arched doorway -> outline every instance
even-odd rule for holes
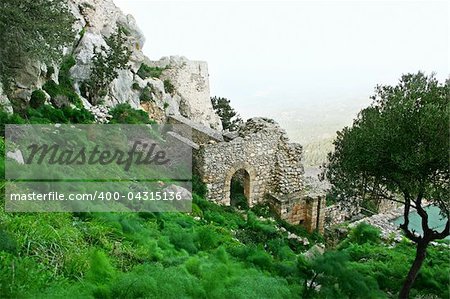
[[[245,162],[235,164],[229,169],[225,178],[224,187],[224,197],[222,203],[229,206],[236,203],[236,197],[234,197],[232,203],[232,191],[236,191],[242,195],[241,200],[245,198],[248,207],[252,207],[254,198],[253,189],[254,182],[256,177],[256,173],[252,166]]]
[[[234,174],[231,179],[230,188],[230,205],[237,208],[242,209],[249,209],[250,189],[250,174],[244,169],[238,169]]]

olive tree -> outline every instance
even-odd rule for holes
[[[73,41],[75,36],[72,26],[74,19],[67,6],[67,1],[61,0],[1,0],[0,6],[0,79],[7,89],[11,79],[20,71],[22,65],[29,61],[41,61],[47,63],[57,60],[62,57],[62,51],[64,47],[70,46]]]
[[[376,197],[399,202],[404,205],[404,223],[400,226],[406,237],[416,243],[416,255],[399,294],[399,298],[407,298],[419,271],[426,256],[427,246],[434,240],[442,239],[449,235],[449,125],[449,96],[450,86],[448,81],[444,84],[438,82],[434,75],[428,76],[420,73],[403,75],[397,86],[377,86],[372,105],[361,111],[351,127],[347,127],[340,131],[334,142],[334,151],[327,156],[329,161],[324,170],[324,175],[332,183],[332,192],[338,195],[339,200],[352,200],[356,198],[362,198],[369,193]],[[438,231],[429,226],[429,216],[425,207],[425,200],[439,207],[442,215],[447,218],[444,230]],[[410,213],[414,208],[421,219],[422,234],[415,232],[409,225]]]
[[[213,108],[220,118],[222,122],[223,128],[225,130],[236,131],[242,125],[243,121],[237,112],[231,107],[230,102],[227,98],[219,97],[213,96],[215,97],[211,97],[211,101],[213,106]]]

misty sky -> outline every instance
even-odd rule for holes
[[[225,2],[213,1],[152,1],[114,0],[124,12],[133,14],[146,37],[145,54],[152,59],[158,59],[162,56],[181,55],[193,60],[205,60],[209,63],[211,94],[229,98],[244,117],[265,114],[271,116],[312,106],[325,109],[338,103],[352,102],[365,106],[376,84],[394,84],[402,73],[419,71],[435,72],[441,81],[449,76],[449,5],[447,1],[425,1],[417,2],[405,1],[375,2],[313,1],[229,1]]]

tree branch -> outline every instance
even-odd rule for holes
[[[403,231],[405,233],[406,237],[415,242],[418,243],[421,241],[421,237],[418,236],[408,229],[409,223],[409,215],[411,203],[411,201],[408,194],[406,192],[405,197],[404,217],[404,222],[400,227]]]
[[[432,236],[432,232],[429,227],[428,224],[428,215],[426,211],[423,208],[421,204],[421,203],[423,195],[422,189],[417,196],[416,200],[415,201],[416,205],[416,209],[418,213],[421,218],[421,222],[423,233],[423,239],[428,238]]]
[[[443,239],[450,235],[450,220],[448,219],[445,227],[442,232],[437,232],[433,230],[432,233],[432,239],[430,240],[438,240]]]

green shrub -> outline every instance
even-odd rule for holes
[[[50,79],[53,74],[55,73],[55,70],[53,66],[48,66],[47,69],[46,75],[46,79]]]
[[[140,97],[140,102],[143,103],[149,102],[153,99],[152,98],[151,88],[147,86],[142,90]]]
[[[142,64],[139,69],[137,73],[137,75],[143,79],[150,78],[160,78],[160,77],[162,73],[166,68],[154,67],[149,66],[145,64]]]
[[[196,237],[196,243],[198,244],[198,248],[201,250],[207,250],[214,249],[218,247],[220,243],[220,236],[217,231],[216,233],[215,227],[211,225],[207,225],[209,226],[203,226],[197,229],[196,232],[197,232]]]
[[[321,274],[317,276],[317,281],[321,286],[318,298],[386,298],[384,294],[380,292],[377,282],[372,275],[364,275],[349,263],[349,255],[345,252],[328,252],[313,261],[312,267],[316,273]]]
[[[46,100],[46,96],[44,92],[41,90],[36,90],[32,92],[32,93],[30,101],[30,106],[35,109],[40,107],[44,104]]]
[[[37,297],[41,292],[40,288],[42,288],[50,281],[57,284],[57,280],[52,280],[52,273],[44,266],[39,264],[30,256],[17,257],[9,253],[1,252],[0,250],[0,293],[2,298],[12,298]]]
[[[206,185],[202,182],[199,176],[195,175],[193,175],[192,178],[192,191],[197,195],[202,198],[204,198],[206,197],[207,189]]]
[[[272,259],[270,255],[265,251],[261,249],[256,249],[247,257],[247,261],[263,269],[269,270],[271,267],[272,263]]]
[[[67,99],[67,102],[73,104],[79,108],[83,108],[83,105],[78,95],[73,89],[73,87],[69,87],[61,85],[56,84],[53,80],[49,80],[44,84],[42,88],[50,95],[52,104],[60,108],[64,106],[69,106],[58,98],[63,98]]]
[[[64,58],[60,67],[60,71],[58,77],[59,84],[63,87],[69,89],[73,89],[73,81],[70,74],[70,69],[74,66],[76,65],[76,61],[74,57],[72,56],[68,56]]]
[[[123,103],[116,106],[109,112],[112,117],[110,121],[111,124],[151,124],[155,122],[151,120],[146,112],[142,110],[138,110],[134,109],[127,103]]]
[[[15,254],[17,250],[17,244],[14,238],[6,231],[0,225],[0,252],[6,252],[10,253]]]
[[[73,80],[70,74],[70,70],[76,63],[76,59],[72,56],[66,56],[63,60],[60,66],[60,71],[58,77],[59,84],[57,84],[52,80],[47,81],[44,85],[43,88],[51,97],[52,104],[60,108],[68,105],[63,102],[61,102],[60,98],[66,98],[68,102],[69,102],[80,108],[84,107],[78,95],[75,91],[73,87]]]
[[[98,49],[94,50],[94,55],[92,59],[91,75],[90,75],[89,79],[84,82],[82,90],[85,97],[94,105],[101,103],[107,94],[110,83],[119,76],[119,70],[126,69],[131,53],[131,51],[126,44],[126,38],[122,29],[120,28],[114,33],[105,39],[105,41],[108,47],[102,46]]]
[[[11,115],[4,111],[0,111],[0,133],[3,138],[5,135],[5,124],[23,124],[26,122],[21,116],[17,114],[13,114]]]
[[[273,216],[270,210],[270,208],[267,204],[259,203],[250,208],[252,209],[250,210],[258,216],[261,216],[267,218],[271,217]]]
[[[175,91],[175,87],[171,82],[169,79],[165,79],[163,82],[164,84],[164,88],[165,92],[171,94],[172,96]]]
[[[132,89],[135,90],[141,90],[141,89],[140,85],[136,82],[135,81],[132,85]]]
[[[169,234],[170,242],[178,249],[183,249],[192,254],[197,252],[198,250],[194,243],[194,235],[191,233],[185,231],[179,230],[172,230]]]
[[[203,212],[199,206],[197,204],[193,203],[192,204],[192,208],[191,215],[194,217],[198,217],[203,218]]]
[[[79,109],[78,108],[64,107],[60,109],[57,109],[52,106],[48,105],[44,105],[36,109],[31,108],[27,110],[27,115],[29,123],[36,124],[64,123],[84,124],[88,124],[94,122],[94,116],[87,110],[83,108]]]
[[[83,27],[79,33],[79,37],[80,35],[79,39],[80,39],[85,35],[86,31],[86,27]]]
[[[188,271],[190,274],[195,276],[201,278],[202,272],[200,259],[197,257],[191,257],[185,262],[185,266]]]
[[[88,280],[97,284],[104,284],[112,280],[115,276],[115,269],[111,264],[108,257],[103,251],[99,250],[95,250],[91,253],[90,260],[90,267],[88,272],[86,276]]]
[[[163,107],[165,109],[167,109],[169,107],[169,103],[168,102],[164,102]]]
[[[376,244],[381,242],[381,233],[380,229],[374,227],[366,223],[362,222],[352,229],[349,234],[346,240],[343,241],[340,245],[341,249],[351,243],[357,244],[361,245],[367,243]]]

